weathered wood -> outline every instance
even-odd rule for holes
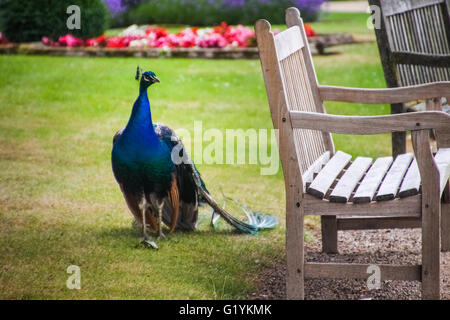
[[[288,27],[297,26],[300,28],[302,38],[305,45],[302,50],[304,58],[305,71],[309,80],[312,96],[313,97],[316,109],[315,111],[318,112],[325,113],[325,109],[321,98],[319,93],[317,76],[314,67],[311,54],[309,43],[309,39],[306,35],[302,19],[300,17],[300,13],[298,9],[294,7],[286,9],[286,23]],[[330,152],[331,157],[335,152],[333,140],[330,133],[326,132],[322,132],[323,140],[326,150]]]
[[[312,88],[314,85],[307,80],[306,67],[302,52],[299,50],[280,62],[281,72],[283,74],[288,108],[291,110],[308,111],[315,112],[317,109],[314,100]],[[309,166],[326,151],[326,147],[324,141],[322,133],[318,131],[307,130],[303,129],[294,129],[294,133],[297,152],[299,156],[301,171],[306,171]]]
[[[391,200],[394,199],[398,192],[399,187],[406,172],[413,158],[413,153],[408,153],[397,156],[397,157],[383,180],[382,184],[381,184],[376,196],[376,200],[379,201]]]
[[[357,157],[355,160],[346,171],[337,184],[334,188],[330,196],[330,202],[339,202],[344,203],[348,201],[351,195],[357,184],[361,179],[368,169],[372,162],[372,158],[362,157]]]
[[[305,45],[302,52],[304,70],[306,76],[302,84],[296,83],[297,88],[302,87],[309,87],[311,101],[314,105],[313,111],[324,113],[325,111],[318,90],[318,83],[312,60],[310,48],[310,43],[311,39],[306,36],[302,19],[300,19],[300,11],[296,8],[288,8],[286,11],[286,23],[288,27],[297,26],[300,28],[302,38]],[[322,247],[325,252],[337,252],[337,240],[336,217],[330,216],[321,219],[322,235]],[[325,157],[327,162],[334,153],[334,144],[330,133],[326,132],[321,132],[322,138],[322,144],[329,153]],[[314,164],[318,161],[321,162],[322,154],[307,171],[312,167],[315,172]],[[309,180],[309,174],[304,172],[305,178]]]
[[[381,0],[369,0],[369,4],[381,8],[381,23],[380,28],[376,28],[375,32],[386,83],[389,88],[450,80],[450,69],[449,65],[450,51],[450,23],[449,0],[405,0],[399,1]],[[405,132],[393,132],[392,137],[392,148],[394,156],[405,152]],[[391,104],[391,114],[400,113],[404,109],[401,104]]]
[[[382,277],[407,280],[423,280],[423,298],[439,298],[439,258],[440,178],[437,164],[445,161],[434,160],[429,147],[428,136],[429,129],[435,129],[444,139],[440,141],[445,145],[450,134],[450,116],[442,112],[428,112],[371,117],[353,117],[330,115],[324,113],[314,92],[318,92],[317,80],[308,73],[313,68],[312,63],[306,63],[310,48],[306,45],[295,51],[281,49],[285,56],[280,62],[275,47],[275,39],[268,22],[260,19],[255,26],[261,62],[274,128],[280,131],[279,149],[285,181],[286,197],[286,228],[287,298],[304,299],[304,275],[323,277],[350,277],[365,278],[367,265],[347,265],[305,264],[303,246],[303,215],[321,215],[323,219],[324,250],[328,242],[337,252],[337,234],[338,226],[344,229],[355,227],[367,228],[376,227],[422,227],[422,268],[418,266],[382,266]],[[344,153],[338,152],[326,163],[327,156],[323,156],[325,151],[333,152],[332,148],[324,148],[324,136],[312,134],[313,130],[327,132],[354,134],[372,134],[412,130],[413,144],[422,182],[422,193],[404,198],[397,198],[390,201],[371,201],[367,203],[335,203],[304,193],[303,180],[312,175],[314,179],[307,189],[315,190],[321,198],[325,193],[332,194],[335,186],[339,192],[338,178],[347,180],[344,169],[351,159],[351,155],[345,155],[345,161],[338,160]],[[395,190],[390,195],[395,195],[413,155],[409,154],[398,157],[383,182],[378,193],[383,195],[383,183]],[[393,21],[400,48],[409,46],[408,41],[421,46],[426,44],[418,38],[408,39],[404,37],[404,17],[394,17]],[[407,83],[414,84],[416,76],[427,80],[424,67],[413,67],[406,65],[396,70],[404,75]],[[287,17],[293,25],[302,26],[297,10],[291,10]],[[314,168],[324,161],[326,166],[314,177]],[[409,93],[412,98],[416,93],[410,88],[397,94]],[[442,69],[432,75],[442,79]],[[433,98],[449,95],[438,89],[439,94]],[[387,170],[380,164],[380,177]],[[358,174],[350,174],[353,185]],[[374,101],[384,94],[375,93]],[[280,36],[278,46],[285,45]],[[377,182],[370,189],[377,190]],[[430,90],[437,89],[431,85]]]
[[[440,299],[440,228],[439,230],[440,210],[439,179],[439,173],[429,147],[429,130],[418,130],[412,132],[412,138],[413,146],[422,179],[422,299]]]
[[[431,111],[381,116],[347,116],[323,114],[317,113],[298,111],[290,111],[290,117],[294,128],[299,128],[315,130],[319,130],[336,133],[351,134],[376,134],[400,131],[428,129],[435,129],[448,132],[450,127],[450,115],[443,112]]]
[[[287,272],[286,282],[287,294],[288,299],[304,299],[304,270],[303,266],[304,262],[303,229],[303,206],[301,206],[303,191],[303,183],[296,151],[292,126],[289,113],[287,108],[285,91],[280,71],[280,67],[275,48],[275,42],[273,34],[270,30],[270,24],[264,20],[258,20],[255,26],[257,41],[260,54],[260,59],[270,107],[274,128],[279,130],[279,149],[283,172],[285,179],[286,205],[286,250]]]
[[[409,196],[418,194],[419,192],[421,181],[420,175],[416,159],[414,159],[411,164],[404,178],[399,191],[399,196],[400,198],[407,197]]]
[[[404,63],[418,65],[433,67],[441,67],[450,68],[450,55],[440,54],[427,54],[423,53],[401,52],[393,52],[392,55],[395,63]]]
[[[380,0],[369,0],[370,7],[381,9],[381,13],[382,19],[379,19],[378,12],[374,12],[373,17],[378,17],[379,28],[375,28],[375,32],[380,56],[382,62],[382,66],[387,87],[392,88],[397,87],[401,85],[398,80],[398,73],[396,65],[393,60],[391,52],[392,52],[393,32],[394,28],[388,21],[384,15],[384,12]],[[406,132],[393,132],[391,136],[392,146],[392,155],[395,157],[406,152]],[[403,109],[403,103],[391,104],[391,114],[401,113]]]
[[[435,130],[437,143],[437,147],[440,148],[449,148],[450,146],[450,131],[448,130],[443,129],[441,130]]]
[[[375,89],[350,88],[346,87],[330,86],[319,85],[319,90],[321,97],[324,101],[336,101],[371,104],[389,104],[406,102],[423,99],[427,99],[444,96],[446,93],[450,92],[450,81],[443,81],[441,82],[437,82],[397,88]]]
[[[304,194],[304,199],[303,203],[305,215],[315,215],[328,216],[332,215],[345,216],[375,216],[386,217],[391,216],[414,217],[420,217],[421,211],[421,195],[412,196],[401,199],[397,198],[390,201],[372,202],[368,203],[354,204],[350,202],[344,203],[333,203],[326,200],[321,200],[309,194]]]
[[[301,49],[304,45],[303,40],[301,36],[299,26],[294,26],[282,32],[281,32],[274,36],[275,42],[275,46],[279,62],[295,52]]]
[[[443,148],[438,150],[434,158],[437,168],[439,172],[439,195],[442,195],[450,175],[450,148]]]
[[[314,178],[314,174],[317,174],[328,161],[329,161],[330,157],[330,153],[331,152],[327,151],[321,155],[302,175],[303,183],[304,187],[304,191],[306,191],[305,189],[306,183],[308,183],[312,182]]]
[[[444,3],[444,0],[426,0],[428,1],[420,0],[397,1],[385,0],[381,0],[381,3],[386,16],[402,13],[413,10],[436,4]]]
[[[367,272],[370,264],[329,263],[305,263],[305,276],[308,278],[337,278],[366,279],[372,274]],[[408,281],[421,280],[421,266],[419,265],[401,266],[377,264],[380,269],[380,276],[382,281],[387,280],[406,280]]]
[[[308,188],[307,193],[311,194],[321,199],[322,199],[336,178],[339,174],[345,167],[351,159],[351,155],[345,153],[339,150],[327,163],[323,169],[319,173]]]
[[[321,216],[321,224],[322,246],[322,252],[329,253],[338,253],[338,236],[337,219],[335,215],[329,216]]]
[[[408,170],[402,183],[399,194],[399,198],[407,197],[419,193],[420,186],[421,180],[418,165],[416,160],[414,160]],[[439,171],[439,178],[440,196],[444,191],[444,189],[450,175],[450,148],[443,148],[439,149],[434,158],[437,167]]]
[[[442,252],[446,252],[450,251],[450,202],[448,198],[446,202],[445,200],[441,205],[441,250]],[[447,185],[447,190],[450,191],[449,185]]]
[[[421,228],[421,218],[401,217],[343,217],[337,219],[337,230],[354,230],[377,229],[405,228]]]
[[[355,194],[353,198],[353,203],[369,203],[373,198],[382,180],[389,168],[392,163],[393,159],[392,157],[382,157],[377,159],[367,173],[360,185],[357,189]]]

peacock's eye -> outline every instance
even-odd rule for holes
[[[149,80],[151,78],[147,75],[144,75],[145,80]]]

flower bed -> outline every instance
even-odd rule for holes
[[[233,27],[223,24],[212,28],[186,28],[175,34],[168,33],[166,29],[149,26],[131,26],[123,31],[120,35],[110,37],[102,36],[92,39],[84,40],[68,35],[61,37],[56,41],[43,37],[42,42],[24,43],[20,44],[7,42],[0,32],[0,54],[23,54],[40,55],[98,57],[179,58],[233,59],[258,59],[258,52],[254,32],[249,28],[242,26]],[[315,34],[310,25],[305,25],[308,40],[312,54],[324,54],[326,48],[333,46],[371,41],[367,39],[356,39],[350,34]]]
[[[255,34],[253,30],[247,27],[240,25],[233,27],[223,22],[219,25],[211,28],[186,28],[175,34],[168,33],[166,29],[152,26],[141,26],[133,25],[127,28],[117,36],[107,37],[105,35],[84,41],[69,34],[59,38],[56,42],[47,37],[43,37],[42,41],[45,45],[57,47],[84,47],[129,48],[163,48],[167,50],[178,48],[247,48],[256,46]],[[305,25],[305,29],[308,37],[316,35],[310,25]]]

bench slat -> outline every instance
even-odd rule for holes
[[[303,40],[301,36],[300,30],[298,26],[294,26],[284,31],[279,33],[274,37],[277,54],[278,60],[280,61],[284,59],[295,52],[301,49],[304,45]]]
[[[303,173],[302,178],[305,189],[306,183],[313,181],[314,175],[316,173],[320,172],[320,169],[321,171],[323,165],[324,165],[329,161],[330,157],[330,153],[331,152],[327,151],[321,155],[318,159],[314,161],[314,162],[311,166],[307,167],[309,168]]]
[[[362,157],[357,157],[344,174],[340,179],[330,196],[330,201],[344,203],[348,201],[350,197],[352,192],[355,188],[358,182],[360,181],[364,174],[370,166],[372,162],[372,158]]]
[[[345,167],[351,159],[351,155],[348,154],[341,151],[337,151],[335,155],[328,161],[324,168],[320,171],[307,190],[307,194],[308,193],[322,199],[331,185],[339,174]]]
[[[367,203],[371,201],[374,196],[377,189],[390,166],[392,164],[393,158],[389,156],[390,157],[382,157],[377,159],[367,173],[357,190],[354,196],[353,201],[355,203]]]
[[[442,191],[443,192],[450,175],[450,148],[442,148],[437,151],[437,152],[434,159],[435,159],[436,164],[440,174],[440,195],[442,195]]]
[[[420,173],[416,159],[414,159],[409,168],[402,183],[399,193],[399,197],[403,198],[404,197],[415,195],[419,193],[419,192],[421,181]]]
[[[406,172],[413,158],[413,153],[407,153],[398,155],[385,177],[376,196],[376,200],[379,201],[391,200],[395,198],[399,187]]]

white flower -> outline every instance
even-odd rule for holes
[[[129,45],[129,47],[144,47],[148,46],[148,40],[146,39],[142,39],[138,40],[132,40]]]
[[[144,36],[146,35],[145,31],[141,29],[135,24],[133,24],[124,30],[118,35],[121,36]]]

